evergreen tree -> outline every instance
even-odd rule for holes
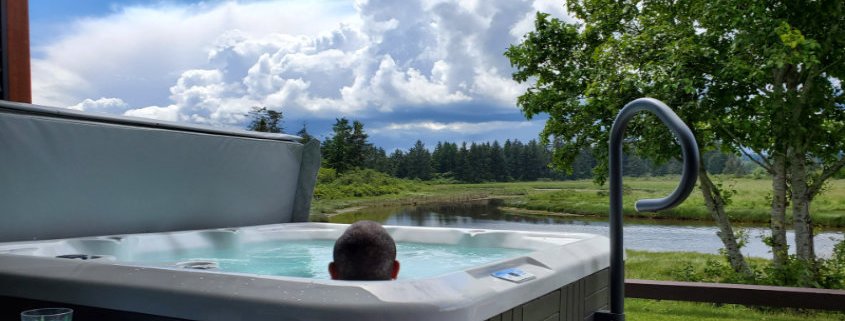
[[[703,158],[705,163],[705,167],[708,172],[712,174],[722,174],[724,170],[725,164],[727,160],[728,156],[719,150],[713,150],[705,153]]]
[[[648,162],[634,153],[626,153],[623,157],[623,173],[625,176],[638,177],[650,175],[649,174]]]
[[[367,153],[371,146],[367,141],[368,136],[364,131],[362,122],[355,120],[352,125],[352,133],[349,139],[349,152],[347,161],[349,164],[350,168],[361,167],[365,167],[365,160],[367,156]]]
[[[392,168],[392,175],[399,178],[408,178],[408,166],[406,158],[404,154],[400,149],[396,149],[389,157]]]
[[[460,148],[457,153],[455,169],[454,168],[455,178],[465,182],[469,181],[471,166],[469,163],[468,156],[469,152],[467,148],[466,142],[463,142]]]
[[[302,128],[297,132],[297,136],[301,137],[300,143],[305,144],[311,141],[317,139],[307,131],[306,125],[307,124],[303,123]]]
[[[337,172],[341,173],[353,168],[349,160],[352,152],[352,148],[350,143],[352,139],[353,130],[346,118],[339,118],[333,126],[333,136],[326,139],[322,146],[322,153],[328,167],[334,168]]]
[[[521,154],[521,165],[524,166],[522,180],[531,181],[537,180],[541,175],[542,168],[548,164],[542,161],[541,156],[538,152],[538,147],[539,145],[536,140],[532,140],[526,145]]]
[[[735,155],[729,154],[727,157],[722,173],[725,174],[730,174],[738,176],[746,175],[747,173],[741,159]]]
[[[482,151],[482,147],[475,143],[471,143],[467,156],[467,160],[468,170],[467,177],[466,181],[473,183],[481,182],[484,178],[487,171],[486,163],[484,157],[484,152]]]
[[[578,156],[575,159],[573,163],[573,171],[571,177],[573,179],[583,179],[592,178],[593,169],[596,165],[596,159],[592,156],[592,152],[589,148],[585,148],[580,151]]]
[[[386,154],[385,150],[379,147],[374,147],[370,145],[365,149],[365,154],[364,167],[376,170],[377,171],[388,174],[392,174],[393,167],[389,158]]]
[[[507,166],[504,158],[504,154],[502,149],[498,142],[499,141],[494,141],[491,147],[489,155],[490,177],[495,181],[502,182],[508,180]]]
[[[432,165],[436,173],[443,173],[447,172],[445,164],[444,159],[445,148],[443,143],[438,141],[437,145],[432,153]]]
[[[504,151],[508,174],[513,180],[522,180],[524,175],[523,154],[524,144],[518,140],[511,141],[507,140],[505,144]]]
[[[417,140],[414,146],[408,151],[407,158],[408,171],[407,178],[414,178],[423,180],[427,180],[431,179],[433,170],[431,164],[431,155],[420,140]]]
[[[281,122],[283,118],[282,112],[273,110],[266,107],[252,107],[252,110],[248,113],[252,120],[246,129],[253,131],[275,133],[282,133],[283,129],[281,126]]]

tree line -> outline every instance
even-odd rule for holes
[[[443,179],[469,183],[518,181],[592,179],[599,160],[595,157],[591,147],[584,148],[577,152],[569,170],[560,170],[552,166],[553,144],[543,144],[534,138],[526,143],[516,139],[512,140],[476,143],[440,141],[431,151],[419,140],[406,151],[397,149],[389,154],[382,148],[370,143],[363,123],[357,120],[350,121],[345,118],[338,118],[332,128],[332,134],[321,143],[323,166],[341,173],[357,168],[368,168],[400,178],[424,180]],[[623,159],[623,171],[626,176],[633,177],[675,175],[680,174],[683,164],[673,159],[660,164],[633,153],[626,153]],[[749,161],[744,161],[736,155],[714,150],[703,154],[704,165],[709,173],[716,174],[747,175],[755,165]],[[249,130],[276,133],[284,132],[282,126],[283,112],[255,106],[250,113]],[[315,139],[304,125],[297,133],[306,142]]]

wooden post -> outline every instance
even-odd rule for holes
[[[0,0],[0,38],[2,38],[2,66],[0,70],[2,77],[2,99],[12,101],[28,103],[32,103],[31,85],[30,48],[29,27],[28,0]]]

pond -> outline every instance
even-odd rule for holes
[[[360,211],[341,214],[331,217],[329,222],[342,223],[349,223],[359,220],[372,220],[387,225],[449,227],[509,230],[573,232],[608,235],[608,221],[583,217],[553,217],[531,216],[508,213],[500,208],[501,200],[488,200],[476,202],[426,204],[418,206],[400,206],[367,208]],[[723,245],[716,234],[717,230],[713,223],[690,221],[626,219],[624,230],[625,245],[627,249],[653,251],[683,251],[718,254]],[[770,234],[765,226],[734,226],[745,231],[748,241],[742,252],[747,256],[771,258],[770,249],[761,240]],[[835,244],[845,238],[841,230],[824,231],[815,236],[816,253],[820,257],[830,257]],[[794,234],[789,230],[787,237],[790,243],[790,248],[794,254]]]

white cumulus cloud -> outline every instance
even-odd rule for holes
[[[562,4],[552,0],[410,0],[406,1],[360,0],[353,3],[339,1],[317,2],[266,1],[201,3],[190,5],[163,4],[125,7],[108,16],[77,20],[57,40],[34,48],[44,56],[33,60],[33,91],[35,103],[126,115],[223,126],[242,126],[247,121],[245,114],[256,105],[284,111],[286,120],[332,120],[337,117],[348,117],[387,125],[374,129],[374,135],[385,135],[391,130],[453,131],[469,134],[482,133],[498,126],[521,126],[522,122],[504,122],[499,115],[521,118],[514,101],[527,88],[511,80],[512,67],[502,53],[532,27],[536,10],[550,11],[556,16],[565,17]],[[475,114],[476,121],[454,119]]]

